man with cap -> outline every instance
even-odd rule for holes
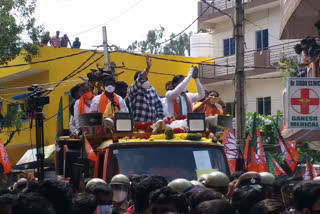
[[[113,205],[115,212],[116,210],[118,214],[125,214],[129,206],[128,199],[129,192],[130,186],[130,181],[128,177],[122,174],[117,174],[119,175],[115,175],[111,180],[110,185],[113,191]]]

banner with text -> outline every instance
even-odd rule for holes
[[[319,105],[320,93],[320,78],[288,78],[287,85],[287,92],[286,115],[286,127],[296,129],[320,129],[320,109]]]

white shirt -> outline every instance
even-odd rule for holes
[[[189,82],[191,78],[190,74],[173,90],[169,91],[166,93],[166,97],[168,109],[168,115],[170,116],[174,116],[174,104],[176,100],[179,101],[179,97],[180,97],[182,92],[186,91]],[[197,93],[186,93],[191,103],[192,109],[193,107],[193,103],[197,102],[202,99],[205,95],[205,91],[199,79],[195,79],[195,81],[197,89]],[[187,102],[183,97],[182,100],[182,110],[181,115],[187,115]]]
[[[88,112],[98,112],[99,110],[99,105],[101,97],[101,96],[103,94],[99,95],[93,98],[92,103],[90,107],[90,111]],[[127,113],[129,112],[125,102],[123,98],[118,95],[116,95],[119,101],[120,108],[120,112]],[[108,102],[112,102],[109,100],[108,98]]]
[[[69,130],[72,135],[78,135],[79,132],[77,128],[76,127],[74,116],[71,115],[69,123]]]
[[[78,129],[78,133],[80,131],[79,120],[79,99],[75,102],[74,109],[74,113],[75,127],[77,131]],[[89,105],[85,105],[85,113],[90,113],[90,106],[92,102],[92,100],[86,100],[86,103]]]
[[[160,98],[163,108],[163,110],[165,117],[171,116],[168,114],[168,106],[166,101],[166,97],[162,98]]]

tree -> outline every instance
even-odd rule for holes
[[[190,56],[190,38],[192,34],[192,32],[187,33],[189,34],[185,33],[181,34],[177,39],[170,40],[170,42],[164,46],[163,51],[164,54],[169,55],[175,55],[184,56],[186,55],[186,51],[188,52],[188,56]],[[175,34],[171,34],[171,37],[169,38],[174,38],[175,36]]]
[[[8,135],[8,139],[7,140],[4,144],[4,146],[7,146],[11,141],[15,134],[20,132],[20,131],[23,126],[23,125],[22,121],[28,118],[27,117],[26,113],[23,110],[19,109],[18,104],[13,104],[9,105],[6,115],[4,116],[3,117],[1,113],[0,120],[0,132],[4,133]]]
[[[159,54],[163,51],[162,50],[160,43],[162,38],[163,38],[164,32],[165,31],[164,27],[160,26],[160,29],[156,29],[150,30],[148,31],[146,40],[140,41],[135,41],[130,45],[128,46],[127,50],[132,52],[135,51],[139,51],[143,53]]]
[[[35,20],[32,16],[35,10],[36,4],[36,0],[0,0],[1,4],[0,5],[0,64],[7,64],[11,60],[15,59],[23,50],[24,52],[24,58],[26,62],[30,62],[33,56],[38,55],[38,49],[37,45],[40,37],[43,32],[43,27],[39,26],[35,26]],[[26,42],[21,39],[21,34],[28,34],[32,42]]]

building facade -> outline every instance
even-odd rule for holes
[[[297,42],[292,40],[280,40],[280,0],[244,0],[245,16],[245,62],[246,108],[247,112],[257,112],[261,114],[274,115],[279,111],[283,111],[283,107],[282,92],[285,87],[285,83],[281,76],[280,70],[275,68],[279,65],[280,58],[285,57],[293,57],[296,55],[293,48]],[[234,116],[234,78],[236,58],[235,57],[235,41],[233,38],[233,26],[229,17],[212,8],[208,8],[208,6],[200,1],[198,4],[198,11],[199,15],[203,14],[199,19],[198,28],[211,30],[209,35],[211,42],[202,44],[191,41],[192,56],[201,56],[201,48],[206,47],[204,56],[208,56],[208,47],[211,51],[210,57],[213,57],[214,61],[213,65],[205,66],[201,66],[201,72],[202,82],[208,90],[216,90],[227,104],[228,112]],[[211,4],[224,12],[229,14],[234,18],[235,6],[235,0],[216,0]]]

